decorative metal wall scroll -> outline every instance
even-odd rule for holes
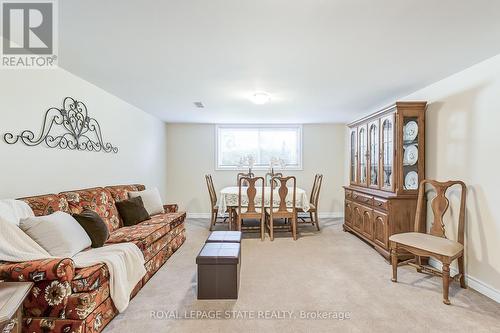
[[[44,143],[50,148],[57,148],[74,150],[91,151],[111,153],[118,153],[118,148],[109,143],[104,143],[100,126],[96,119],[89,117],[85,104],[70,97],[66,97],[63,102],[63,107],[60,109],[53,107],[47,110],[45,114],[41,132],[39,136],[35,138],[35,134],[30,130],[24,130],[18,136],[11,133],[5,133],[4,138],[5,142],[9,144],[14,144],[20,141],[28,146],[36,146]]]

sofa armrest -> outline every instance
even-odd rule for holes
[[[178,205],[176,204],[167,204],[163,206],[163,207],[165,211],[165,213],[174,213],[178,211]]]
[[[75,266],[73,260],[66,258],[62,259],[58,258],[59,259],[48,259],[29,261],[17,263],[0,263],[0,279],[7,281],[30,281],[35,282],[57,280],[61,282],[71,281],[75,274]]]

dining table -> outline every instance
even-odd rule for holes
[[[238,186],[229,186],[221,189],[218,198],[218,212],[222,217],[226,211],[229,212],[229,217],[232,222],[233,213],[238,206],[239,188]],[[295,207],[301,209],[306,212],[310,209],[310,204],[309,198],[306,191],[297,187],[296,190],[296,198]],[[267,185],[264,189],[264,208],[270,208],[270,201],[271,187]],[[256,207],[261,207],[262,203],[262,187],[256,187],[256,192],[255,203]],[[287,207],[293,207],[293,187],[288,187],[288,192],[286,198]],[[279,188],[275,188],[273,192],[273,207],[278,207],[280,203],[280,197],[278,192]],[[246,187],[242,187],[241,196],[242,194],[242,207],[248,206],[248,199]]]

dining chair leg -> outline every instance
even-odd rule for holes
[[[210,220],[210,230],[211,232],[214,228],[216,219],[217,219],[217,215],[214,215],[214,213],[212,210],[212,218]],[[215,214],[217,214],[216,212]]]
[[[313,212],[310,210],[309,213],[311,222],[314,226],[314,219]]]
[[[230,225],[229,230],[233,230],[236,224],[236,220],[237,216],[235,216],[235,211],[232,207],[230,208],[229,209],[230,222],[229,225]]]
[[[265,221],[266,217],[265,215],[261,217],[260,222],[261,227],[260,230],[261,237],[261,241],[264,241],[265,229]]]
[[[422,272],[422,263],[421,256],[416,255],[415,257],[415,261],[418,266],[417,271],[418,273]]]
[[[293,239],[296,240],[297,240],[297,219],[296,214],[292,219],[292,231]]]
[[[316,226],[318,231],[320,231],[319,220],[318,216],[318,212],[316,211],[314,211],[315,221]]]
[[[458,266],[459,272],[461,276],[460,277],[460,284],[461,288],[466,288],[465,280],[464,263],[464,257],[462,256],[458,258]]]
[[[274,232],[273,219],[271,215],[269,218],[269,226],[270,240],[273,241],[274,239]]]
[[[450,268],[448,263],[443,263],[442,269],[443,289],[443,303],[447,305],[450,305],[451,303],[449,299],[449,293],[450,273]]]
[[[393,282],[397,282],[397,275],[398,257],[397,250],[395,247],[391,249],[391,255],[392,273],[392,277],[391,281]]]

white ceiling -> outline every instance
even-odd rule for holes
[[[500,1],[484,0],[255,0],[114,0],[59,0],[60,26],[59,62],[60,66],[152,114],[168,122],[287,122],[345,122],[391,102],[440,79],[500,53]],[[257,89],[269,92],[273,98],[268,105],[253,105],[248,98]],[[207,107],[198,109],[192,104],[201,100]]]

